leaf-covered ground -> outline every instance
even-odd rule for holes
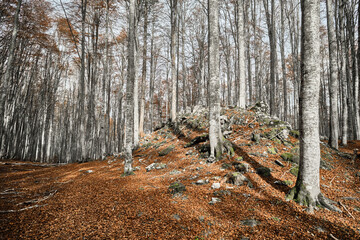
[[[360,141],[350,141],[349,145],[338,153],[322,144],[322,157],[325,162],[325,169],[321,169],[321,189],[326,196],[339,203],[342,213],[336,213],[321,209],[312,214],[306,212],[304,208],[293,202],[285,202],[285,195],[294,184],[297,178],[291,173],[297,165],[282,159],[281,154],[288,152],[296,156],[298,139],[290,136],[285,143],[277,135],[273,121],[260,121],[251,111],[235,123],[228,138],[234,145],[235,155],[226,155],[222,160],[209,165],[199,151],[204,143],[199,143],[187,148],[192,139],[206,132],[206,126],[202,125],[200,118],[196,121],[189,118],[176,130],[166,126],[141,140],[141,146],[134,154],[134,167],[140,167],[133,176],[122,177],[123,161],[122,157],[110,157],[103,161],[55,166],[11,160],[0,162],[0,239],[188,239],[360,239],[360,168],[360,158],[353,164],[351,159],[354,147],[360,149]],[[250,167],[244,175],[253,184],[252,188],[247,185],[237,186],[225,182],[224,177],[230,172],[235,172],[235,163],[246,163]],[[171,194],[168,187],[175,182],[180,182],[186,186],[186,191],[181,194]],[[271,168],[270,176],[259,175],[256,170],[262,167]],[[159,156],[159,152],[170,146],[175,148],[164,156]],[[145,167],[156,162],[159,169],[146,170]],[[239,114],[234,110],[229,110],[225,113],[230,118]],[[253,133],[261,135],[259,142],[252,141]],[[220,189],[212,189],[212,183],[220,183]],[[208,204],[215,197],[221,201],[213,204]],[[275,160],[280,161],[284,166],[276,165]],[[203,180],[201,185],[194,184],[199,180]]]

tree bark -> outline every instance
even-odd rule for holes
[[[310,213],[319,204],[332,210],[341,211],[330,204],[328,200],[320,193],[320,157],[319,120],[319,101],[320,79],[320,66],[319,62],[320,54],[320,36],[319,32],[320,22],[320,0],[305,0],[301,2],[302,14],[302,35],[301,39],[302,47],[301,58],[302,62],[301,69],[301,85],[300,108],[300,151],[299,174],[295,186],[287,196],[287,200],[296,199],[299,204],[309,207]]]
[[[222,134],[220,126],[220,93],[219,64],[219,26],[218,17],[219,13],[218,0],[208,0],[208,13],[209,35],[209,93],[209,123],[210,155],[209,162],[214,161],[216,157],[216,159],[220,159],[222,155]]]

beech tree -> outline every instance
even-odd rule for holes
[[[302,16],[301,59],[302,63],[301,68],[301,84],[300,107],[300,153],[299,172],[295,186],[287,196],[287,200],[295,199],[300,205],[308,206],[311,211],[319,205],[335,211],[341,211],[330,203],[330,201],[323,196],[320,190],[320,149],[319,126],[319,99],[320,77],[320,65],[318,60],[320,56],[320,37],[319,33],[320,19],[320,0],[305,0],[301,2]]]
[[[219,6],[218,0],[208,0],[208,15],[209,37],[209,102],[209,128],[210,150],[210,156],[209,161],[211,162],[216,159],[220,159],[222,155],[222,151],[223,145],[222,134],[220,124],[220,96],[219,61],[219,30],[218,26]]]
[[[136,18],[135,12],[136,10],[136,0],[130,0],[129,9],[129,17],[128,40],[128,72],[126,88],[126,132],[125,157],[124,174],[128,175],[133,172],[132,163],[132,152],[134,144],[133,140],[134,134],[133,128],[134,124],[134,84],[136,76],[136,55],[135,51],[136,23],[135,24]]]

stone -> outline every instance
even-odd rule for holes
[[[225,169],[224,170],[232,168],[232,165],[228,163],[223,163],[221,167],[221,169]]]
[[[203,185],[208,183],[208,180],[201,179],[197,181],[194,183],[197,185]]]
[[[278,166],[284,167],[284,165],[281,161],[277,160],[275,160],[275,164],[280,165]]]
[[[220,183],[213,183],[211,187],[213,189],[219,189],[221,187]]]
[[[282,155],[281,153],[281,158],[285,161],[292,162],[298,164],[299,162],[299,156],[297,155],[295,155],[291,153],[283,153]]]
[[[266,177],[268,177],[272,174],[270,173],[271,171],[269,168],[265,167],[260,167],[256,169],[256,173],[260,175],[261,176]]]
[[[237,172],[241,172],[244,173],[249,172],[250,166],[249,164],[245,163],[238,163],[234,164],[234,166]]]
[[[149,165],[145,168],[147,172],[151,171],[152,170],[157,169],[157,170],[166,168],[166,164],[160,163],[153,163]]]
[[[273,154],[274,155],[278,153],[278,149],[274,147],[270,148],[269,147],[267,151],[269,154]]]
[[[241,221],[242,225],[248,226],[250,227],[254,227],[260,225],[261,223],[260,221],[253,219],[246,219]]]
[[[169,186],[169,190],[172,194],[181,193],[185,191],[186,191],[186,189],[185,185],[179,182],[175,182],[173,183]]]
[[[257,143],[259,143],[261,138],[260,135],[261,134],[253,133],[252,136],[251,140]]]
[[[237,186],[241,186],[244,185],[245,182],[251,182],[240,172],[231,172],[233,173],[229,173],[224,177],[226,178],[226,182]]]
[[[173,213],[172,218],[178,221],[181,220],[180,216],[178,214],[174,214]]]
[[[183,172],[176,170],[171,171],[169,174],[171,175],[175,175],[180,174]]]
[[[212,197],[211,202],[210,200],[209,204],[212,205],[216,203],[221,202],[221,199],[220,198]]]
[[[176,148],[174,147],[176,146],[172,145],[168,147],[159,152],[159,156],[164,156],[168,154]]]

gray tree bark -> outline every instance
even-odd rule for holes
[[[237,3],[238,4],[237,9],[237,17],[238,39],[238,72],[239,86],[238,105],[241,109],[246,107],[246,79],[245,58],[245,49],[244,28],[244,19],[243,0],[238,0]]]
[[[177,94],[176,67],[176,33],[176,29],[177,23],[176,25],[177,19],[177,0],[170,0],[171,4],[171,48],[170,52],[171,56],[171,74],[172,90],[171,111],[171,115],[170,117],[172,122],[176,122],[176,112]]]
[[[320,188],[320,150],[319,125],[319,101],[320,79],[320,36],[319,32],[320,22],[320,0],[305,0],[301,2],[302,14],[302,35],[301,39],[302,47],[301,58],[302,62],[301,69],[301,85],[300,108],[300,151],[299,174],[295,186],[287,196],[287,200],[295,199],[300,204],[309,207],[310,213],[319,204],[332,210],[341,211],[331,204],[321,193]]]
[[[330,71],[330,138],[329,143],[332,148],[338,149],[339,126],[338,113],[338,82],[337,47],[336,36],[335,29],[333,0],[327,0],[327,17],[328,33],[329,49]]]
[[[210,155],[209,162],[214,161],[216,157],[216,159],[220,159],[222,155],[222,134],[220,124],[220,90],[219,67],[219,24],[218,20],[219,12],[218,0],[208,0],[208,13],[209,35],[209,101],[210,99],[209,108],[209,126],[210,151]]]

